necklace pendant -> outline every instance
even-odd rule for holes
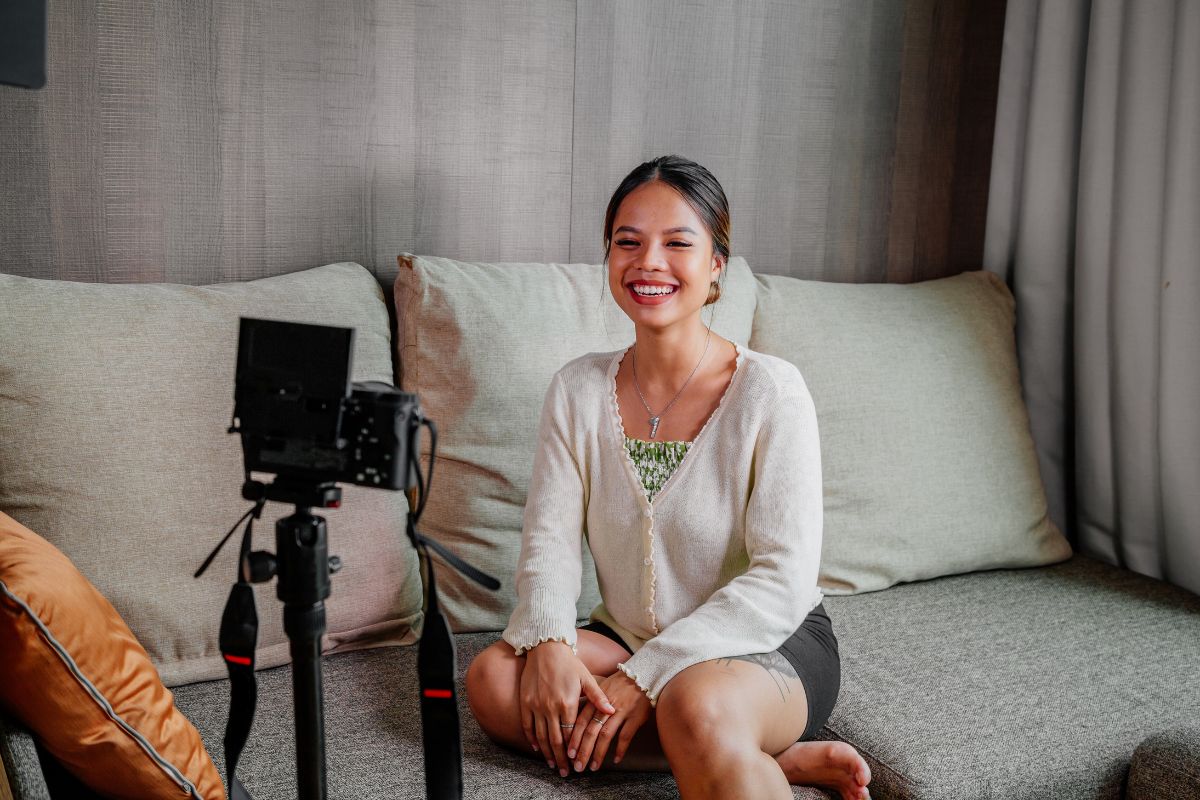
[[[650,438],[653,439],[655,438],[657,429],[660,421],[660,417],[650,417],[649,420],[651,426],[650,431]]]

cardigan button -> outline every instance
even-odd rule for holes
[[[645,558],[643,562],[645,566],[649,566],[651,563],[651,559],[649,558]]]

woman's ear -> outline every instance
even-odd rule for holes
[[[711,280],[715,281],[719,280],[720,272],[724,270],[725,266],[725,262],[722,256],[714,254],[712,261],[712,269],[714,273]]]

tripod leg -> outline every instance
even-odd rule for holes
[[[326,795],[325,743],[320,642],[325,629],[325,609],[322,601],[305,609],[284,605],[284,626],[290,641],[292,680],[294,696],[298,793],[299,800],[324,800]]]

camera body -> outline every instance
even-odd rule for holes
[[[289,484],[317,484],[338,482],[395,490],[407,489],[416,483],[409,456],[422,418],[417,396],[381,382],[350,382],[354,329],[243,318],[240,327],[233,432],[241,433],[246,471],[274,473]]]

